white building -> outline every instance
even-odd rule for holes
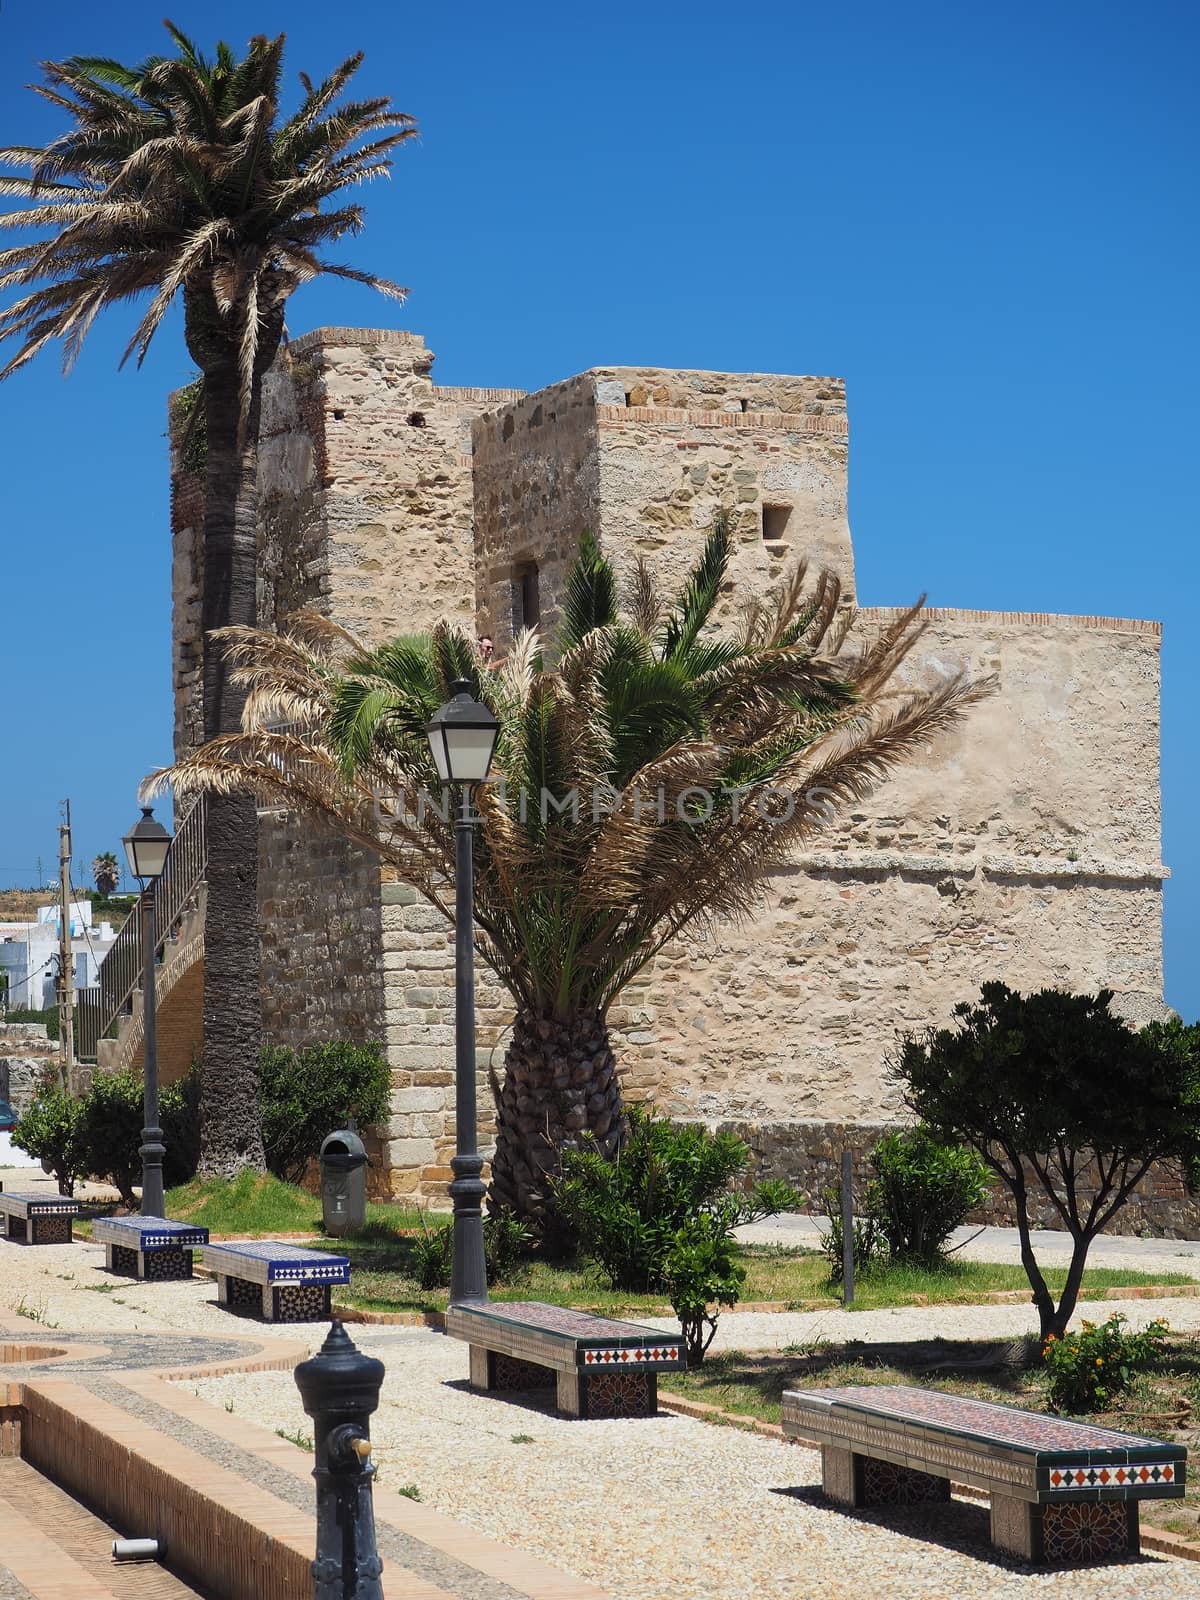
[[[38,906],[36,921],[0,923],[0,1007],[42,1010],[55,1005],[59,954],[59,931],[60,909],[57,905]],[[115,940],[115,929],[107,920],[93,925],[91,901],[73,902],[70,907],[71,937],[77,990],[94,986],[98,981],[99,964]]]

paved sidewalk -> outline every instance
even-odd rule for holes
[[[1095,1239],[1089,1252],[1089,1263],[1105,1267],[1127,1267],[1146,1272],[1161,1271],[1188,1274],[1200,1280],[1200,1241],[1103,1234]],[[1019,1237],[1016,1228],[965,1226],[954,1231],[949,1242],[959,1259],[1020,1265]],[[739,1238],[748,1243],[819,1248],[820,1235],[828,1229],[824,1219],[804,1214],[784,1214],[736,1230]],[[1036,1258],[1052,1265],[1065,1263],[1070,1257],[1072,1242],[1066,1231],[1036,1230],[1032,1236]]]

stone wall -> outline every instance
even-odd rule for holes
[[[678,1116],[794,1126],[836,1118],[872,1124],[895,1113],[882,1070],[897,1029],[940,1022],[986,978],[1161,996],[1157,626],[1109,619],[932,610],[927,635],[905,669],[911,680],[934,683],[951,670],[998,674],[1000,693],[870,799],[810,840],[752,921],[669,950],[611,1012],[626,1093]],[[542,624],[552,627],[580,534],[590,527],[623,571],[641,556],[664,583],[676,585],[693,563],[717,508],[733,513],[738,543],[718,625],[731,625],[749,599],[768,595],[798,558],[834,568],[852,595],[855,566],[846,515],[847,416],[843,384],[831,378],[602,367],[525,397],[515,390],[439,388],[422,339],[399,331],[324,329],[296,340],[267,379],[261,452],[260,617],[268,624],[309,605],[374,641],[448,617],[492,633],[501,654],[511,640],[521,572],[536,563]],[[284,816],[263,825],[264,987],[271,1035],[292,1042],[339,1032],[384,1039],[393,1075],[393,1117],[385,1130],[389,1193],[443,1195],[453,1140],[452,936],[440,915],[364,856]],[[175,476],[177,731],[182,749],[195,732],[198,495],[195,480]],[[500,1064],[512,1007],[481,971],[479,1043],[481,1139],[490,1136],[486,1067]],[[877,609],[859,617],[868,634],[895,614]]]
[[[715,611],[718,625],[737,621],[747,596],[770,591],[796,559],[838,571],[850,598],[854,588],[853,557],[846,515],[847,432],[844,385],[835,379],[602,368],[537,392],[482,418],[474,426],[476,550],[480,621],[502,650],[512,639],[514,577],[537,564],[543,625],[552,629],[581,533],[591,530],[625,573],[642,557],[661,584],[676,589],[691,569],[718,509],[733,517],[736,542],[729,589]]]
[[[584,531],[597,532],[599,516],[595,384],[587,374],[518,400],[477,420],[473,426],[475,558],[479,628],[494,638],[498,655],[504,655],[523,619],[518,594],[521,572],[536,565],[542,629],[554,629],[567,575]]]
[[[820,1214],[820,1192],[830,1185],[840,1183],[840,1164],[843,1148],[852,1151],[856,1201],[860,1202],[871,1171],[867,1156],[881,1137],[902,1125],[898,1122],[778,1121],[736,1121],[719,1124],[745,1141],[752,1151],[751,1177],[757,1181],[774,1178],[788,1181],[810,1198],[809,1211]],[[1200,1196],[1189,1192],[1176,1163],[1159,1163],[1153,1167],[1105,1231],[1119,1235],[1174,1238],[1200,1238]],[[986,1203],[969,1217],[969,1223],[1014,1227],[1015,1216],[1008,1191],[997,1180]],[[1063,1221],[1035,1181],[1030,1184],[1030,1219],[1037,1228],[1061,1230]],[[1096,1191],[1086,1167],[1078,1190],[1085,1203]]]
[[[841,380],[598,368],[596,373],[600,534],[604,549],[623,567],[643,557],[659,582],[671,590],[678,588],[692,566],[718,509],[732,516],[736,543],[727,589],[713,616],[718,627],[738,622],[748,597],[766,595],[798,560],[807,561],[813,573],[827,566],[840,576],[848,600],[854,594],[854,564],[846,507],[848,431],[844,386]]]
[[[56,1069],[59,1053],[57,1043],[49,1040],[45,1024],[0,1022],[0,1098],[7,1098],[18,1115],[22,1114],[34,1100],[48,1071]]]

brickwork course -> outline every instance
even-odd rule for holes
[[[771,1170],[812,1165],[803,1154],[828,1126],[871,1129],[900,1115],[884,1071],[897,1031],[942,1024],[991,977],[1021,988],[1115,989],[1143,1019],[1163,1012],[1159,766],[1159,625],[1153,621],[938,608],[904,672],[921,683],[958,668],[998,675],[999,693],[777,873],[767,904],[748,923],[669,949],[609,1013],[626,1094],[675,1116],[771,1131],[751,1139]],[[735,516],[736,553],[715,626],[732,625],[748,599],[768,593],[797,559],[836,570],[853,597],[854,555],[847,518],[848,414],[844,384],[837,378],[600,367],[537,392],[438,386],[424,340],[410,332],[325,328],[296,339],[267,378],[261,455],[260,622],[270,627],[301,606],[313,607],[374,642],[448,618],[492,635],[502,653],[535,597],[543,626],[552,626],[580,534],[589,528],[621,569],[641,555],[662,582],[676,583],[692,564],[718,508]],[[453,939],[443,920],[366,853],[285,812],[263,820],[261,852],[264,1008],[271,1039],[296,1045],[337,1036],[383,1040],[393,1069],[393,1116],[377,1133],[376,1192],[442,1200],[453,1141]],[[175,453],[173,476],[176,740],[180,753],[197,737],[200,491]],[[487,1066],[500,1067],[512,1013],[505,995],[480,973],[480,1135],[489,1140]],[[1170,1229],[1171,1199],[1159,1196],[1137,1225]],[[912,552],[913,594],[937,579]],[[883,626],[892,610],[866,608],[864,626]]]

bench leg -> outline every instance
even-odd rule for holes
[[[9,1214],[7,1218],[7,1237],[10,1241],[27,1243],[27,1231],[25,1219]]]
[[[469,1384],[474,1389],[486,1391],[491,1388],[491,1372],[490,1353],[483,1347],[473,1345],[469,1347]]]
[[[560,1397],[559,1406],[570,1414],[590,1419],[606,1419],[624,1417],[650,1417],[657,1414],[657,1373],[643,1371],[623,1371],[605,1370],[559,1376],[559,1394],[563,1394],[563,1377],[574,1378],[578,1386],[580,1401],[578,1410],[569,1410]]]
[[[218,1275],[218,1303],[232,1309],[250,1309],[260,1312],[262,1304],[262,1298],[260,1286],[232,1275]]]
[[[141,1276],[139,1269],[139,1253],[127,1247],[106,1244],[106,1268],[115,1274],[137,1278]]]
[[[138,1254],[138,1277],[155,1282],[190,1280],[193,1275],[192,1250],[178,1247],[168,1247]]]
[[[69,1216],[45,1216],[32,1219],[30,1224],[31,1242],[35,1245],[68,1244],[73,1243],[73,1219]]]
[[[830,1445],[823,1445],[821,1450],[822,1464],[822,1490],[827,1497],[836,1503],[852,1508],[863,1505],[862,1458],[849,1450]]]
[[[301,1322],[327,1320],[330,1314],[331,1286],[327,1283],[303,1283],[264,1286],[262,1299],[264,1319],[271,1321]]]
[[[558,1371],[557,1376],[556,1406],[559,1412],[569,1417],[580,1418],[584,1415],[584,1406],[586,1379],[577,1371]]]
[[[1137,1501],[1072,1502],[1037,1505],[993,1493],[991,1500],[991,1538],[994,1546],[1030,1564],[1080,1565],[1138,1554],[1141,1542]]]

